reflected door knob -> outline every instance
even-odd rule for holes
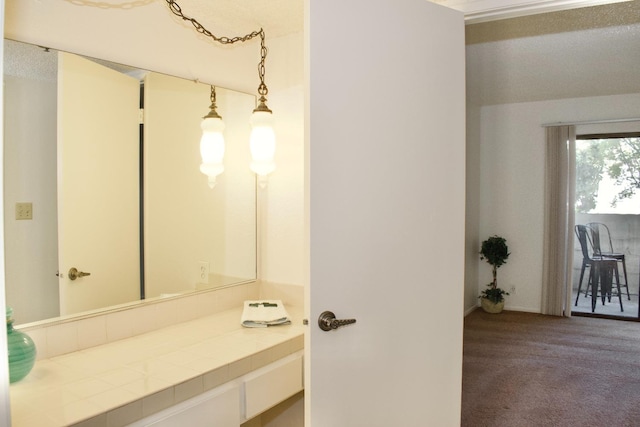
[[[337,319],[333,312],[329,311],[325,311],[319,316],[318,323],[319,327],[324,331],[330,331],[338,328],[345,325],[356,323],[356,319]]]
[[[91,273],[79,271],[74,267],[69,270],[68,274],[68,278],[71,280],[75,280],[82,277],[89,276],[90,274]]]

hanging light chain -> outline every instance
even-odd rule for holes
[[[197,32],[206,36],[221,44],[233,44],[239,42],[246,42],[262,34],[262,38],[264,38],[264,32],[261,28],[259,31],[254,31],[243,36],[238,36],[230,38],[225,36],[219,37],[213,34],[194,18],[184,15],[180,6],[175,0],[165,0],[168,5],[171,12],[185,21],[189,22],[193,25]]]
[[[265,83],[265,62],[268,50],[265,44],[265,33],[263,29],[249,33],[243,36],[238,36],[230,38],[225,36],[219,37],[213,34],[194,18],[185,15],[180,6],[175,0],[165,0],[169,8],[173,14],[179,17],[183,20],[191,23],[197,32],[206,36],[221,44],[233,44],[239,42],[246,42],[260,35],[261,42],[261,59],[258,65],[258,71],[260,82],[258,87],[259,101],[259,105],[255,110],[272,112],[266,105],[266,96],[268,93],[268,89]]]
[[[264,31],[260,28],[261,46],[261,58],[260,62],[258,66],[258,71],[260,78],[260,84],[258,88],[258,93],[264,98],[268,93],[268,89],[264,81],[265,71],[265,61],[268,51],[265,45],[265,36]]]
[[[216,93],[215,86],[211,85],[211,94],[210,96],[211,104],[209,107],[210,111],[207,115],[203,117],[203,119],[212,118],[217,118],[221,119],[222,118],[217,112],[216,97]]]
[[[215,86],[212,85],[210,89],[211,93],[210,95],[211,105],[215,106],[216,104],[216,93]]]

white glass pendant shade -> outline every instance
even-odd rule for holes
[[[250,147],[252,158],[250,169],[260,177],[264,177],[275,170],[274,156],[276,147],[275,136],[272,124],[272,116],[271,112],[265,111],[254,111],[251,117],[251,122],[252,130],[250,140]]]
[[[225,125],[221,118],[217,117],[207,117],[201,122],[202,135],[200,143],[200,150],[202,161],[200,168],[201,172],[208,176],[208,184],[212,189],[216,183],[216,177],[224,171],[223,161],[225,149],[225,143],[223,133]]]

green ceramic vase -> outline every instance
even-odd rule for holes
[[[14,329],[13,324],[13,310],[8,306],[6,312],[7,336],[7,341],[9,365],[10,384],[21,380],[31,371],[34,365],[36,357],[36,346],[32,339],[24,332]]]

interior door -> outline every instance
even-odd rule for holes
[[[139,299],[140,268],[139,243],[139,100],[140,87],[138,80],[75,55],[61,52],[58,63],[58,223],[59,249],[60,297],[61,316]],[[72,267],[89,275],[71,280],[69,272]]]
[[[462,352],[465,190],[465,102],[464,27],[463,14],[423,0],[307,0],[306,5],[307,96],[306,127],[306,217],[308,221],[309,281],[306,306],[309,323],[305,377],[306,425],[315,427],[392,426],[451,426],[460,424]],[[317,318],[327,309],[339,319],[356,319],[356,323],[323,332]]]

